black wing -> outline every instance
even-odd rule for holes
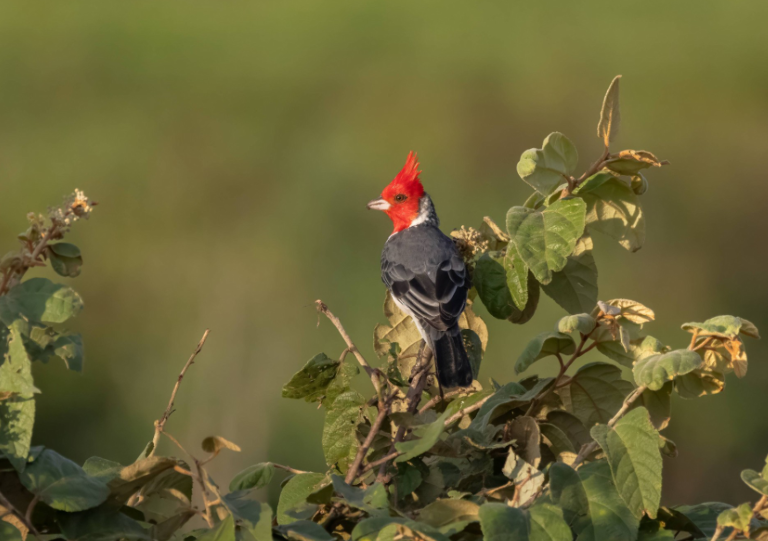
[[[446,253],[443,261],[425,261],[420,265],[413,266],[382,258],[382,279],[397,300],[405,306],[416,317],[437,331],[445,331],[455,326],[465,307],[469,282],[464,262],[454,249],[452,253]]]

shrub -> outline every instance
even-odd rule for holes
[[[723,391],[728,372],[742,378],[748,372],[744,337],[759,339],[758,329],[746,319],[727,315],[683,324],[684,347],[665,345],[645,331],[656,316],[652,309],[630,299],[600,300],[591,233],[609,236],[634,253],[645,241],[645,218],[640,201],[649,187],[644,172],[667,164],[646,151],[609,149],[619,127],[619,77],[615,78],[605,97],[597,130],[605,150],[583,174],[577,176],[578,151],[562,133],[551,133],[540,148],[523,152],[517,172],[535,191],[523,205],[510,208],[503,228],[486,216],[478,228],[462,227],[452,233],[473,275],[474,288],[461,321],[463,337],[476,377],[471,388],[445,391],[436,387],[430,356],[412,322],[387,295],[383,308],[388,323],[374,327],[375,363],[369,363],[327,305],[317,300],[317,310],[335,326],[346,346],[338,358],[317,354],[283,387],[283,397],[316,403],[326,410],[321,444],[329,470],[311,473],[275,463],[259,463],[239,473],[223,491],[205,469],[212,459],[240,447],[219,435],[204,439],[201,454],[191,453],[165,429],[181,381],[207,339],[207,331],[180,373],[165,412],[155,424],[154,436],[134,463],[125,465],[93,456],[82,467],[50,449],[31,446],[35,402],[30,363],[59,357],[74,371],[82,368],[82,340],[61,327],[83,308],[77,292],[42,278],[22,280],[28,268],[49,264],[61,276],[78,276],[83,261],[78,247],[61,241],[74,220],[88,217],[93,205],[78,191],[46,217],[29,214],[30,228],[19,236],[21,247],[0,261],[0,346],[4,348],[0,376],[0,499],[0,539],[135,540],[396,540],[637,540],[734,538],[768,539],[768,469],[742,471],[742,480],[759,494],[755,504],[703,503],[695,506],[661,507],[662,455],[675,457],[676,445],[661,433],[669,423],[672,393],[690,400]],[[522,325],[533,318],[542,290],[568,313],[522,348],[514,366],[518,375],[550,358],[560,366],[556,377],[529,376],[504,384],[478,379],[488,339],[487,326],[472,308],[479,299],[493,317]],[[276,510],[257,500],[254,493],[269,484],[277,471],[287,471]],[[156,456],[155,447],[164,436],[178,447],[181,458]],[[362,371],[376,391],[368,398],[352,387]],[[573,369],[574,363],[594,349],[603,359]],[[187,531],[184,524],[198,515],[208,527]],[[193,486],[204,505],[193,505]]]

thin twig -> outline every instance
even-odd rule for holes
[[[37,539],[39,538],[39,533],[31,521],[12,504],[5,496],[1,491],[0,494],[0,504],[7,509],[11,513],[27,528],[29,532]]]
[[[445,393],[443,397],[437,396],[432,397],[427,403],[418,410],[419,415],[424,413],[441,402],[454,397],[465,395],[472,395],[475,391],[471,389],[462,388],[456,390]]]
[[[643,385],[638,387],[631,393],[627,396],[618,412],[608,421],[607,426],[612,427],[616,424],[627,411],[635,400],[640,397],[647,387]],[[586,445],[582,448],[571,466],[574,469],[588,456],[598,447],[598,443],[593,440],[590,444]]]
[[[181,371],[173,388],[169,402],[163,414],[159,420],[155,421],[155,430],[152,442],[153,444],[148,456],[153,456],[159,443],[161,433],[163,432],[165,425],[173,410],[174,402],[182,381],[189,367],[193,364],[196,357],[201,351],[211,330],[206,329],[201,339]]]
[[[380,404],[383,400],[381,386],[380,375],[379,371],[373,368],[369,365],[351,339],[338,318],[328,309],[327,305],[320,300],[316,300],[315,303],[318,311],[326,316],[337,329],[342,338],[347,345],[348,350],[354,354],[358,362],[368,375],[376,391]]]
[[[444,426],[447,427],[451,425],[455,421],[459,420],[466,415],[475,411],[481,408],[493,395],[490,395],[459,411],[451,416],[445,421]]]
[[[39,501],[39,494],[36,494],[32,499],[28,505],[26,512],[24,516],[25,520],[25,524],[32,524],[32,515],[34,510],[36,506]]]
[[[358,450],[351,466],[348,470],[345,479],[346,484],[351,484],[355,479],[362,463],[374,439],[378,433],[385,419],[389,413],[391,405],[394,395],[386,400],[373,423],[367,436],[363,443]]]
[[[310,473],[309,472],[297,469],[287,466],[275,463],[271,463],[274,467],[288,472],[297,475],[306,473]]]
[[[412,380],[408,391],[406,395],[406,412],[413,413],[417,410],[422,394],[427,382],[427,374],[429,370],[432,353],[430,349],[425,355],[427,349],[424,341],[422,341],[417,359],[412,374]],[[396,444],[402,441],[405,435],[406,427],[403,425],[399,426],[390,448],[390,454],[395,451]],[[383,481],[386,473],[387,463],[385,462],[381,464],[378,474],[377,480]]]

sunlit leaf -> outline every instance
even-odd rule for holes
[[[553,273],[551,283],[541,286],[545,293],[570,314],[577,314],[583,312],[590,312],[594,307],[598,298],[598,274],[595,262],[592,254],[593,244],[591,237],[585,235],[578,240],[573,252],[568,258],[566,265],[561,271]]]
[[[334,360],[327,357],[324,353],[320,353],[307,362],[305,366],[291,378],[291,380],[283,386],[282,395],[285,398],[291,398],[295,399],[304,398],[307,402],[318,401],[324,396],[326,389],[336,376],[340,364],[338,360]]]
[[[31,278],[14,287],[5,295],[0,298],[0,319],[8,325],[20,317],[30,321],[55,324],[62,323],[79,314],[83,307],[83,302],[80,296],[72,289],[44,278]]]
[[[658,443],[659,435],[651,423],[647,410],[639,407],[624,415],[612,428],[602,424],[592,428],[591,433],[605,453],[616,485],[623,500],[638,519],[645,513],[655,519],[661,496],[661,476],[662,462]]]
[[[638,360],[633,369],[635,380],[638,386],[645,386],[651,390],[659,390],[667,381],[671,381],[677,377],[691,372],[701,367],[704,362],[698,353],[687,349],[681,349],[665,353],[649,356]]]
[[[565,177],[572,174],[578,164],[578,153],[572,142],[561,133],[553,132],[544,141],[542,149],[529,149],[522,154],[517,166],[517,171],[521,178],[541,194],[548,195],[557,186],[562,183]]]
[[[547,356],[566,355],[573,353],[576,347],[572,337],[570,335],[558,332],[546,332],[538,335],[532,340],[528,344],[520,355],[515,364],[515,372],[518,374],[528,369],[534,362]]]
[[[507,214],[507,230],[521,257],[539,282],[547,285],[552,279],[553,273],[562,270],[568,262],[568,256],[573,253],[577,242],[584,232],[586,206],[580,198],[568,198],[559,200],[541,211],[536,211],[522,207],[512,207]]]
[[[624,248],[634,252],[641,248],[645,240],[645,219],[637,197],[628,184],[608,173],[597,173],[583,182],[574,192],[586,202],[587,206],[586,217],[587,229],[591,232],[597,231],[617,240]]]

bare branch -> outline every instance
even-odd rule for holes
[[[206,329],[201,339],[181,371],[173,388],[169,402],[163,414],[159,420],[155,421],[155,430],[152,442],[153,446],[148,455],[153,457],[159,443],[160,436],[164,429],[166,423],[173,410],[174,402],[182,381],[189,367],[193,364],[196,357],[202,350],[209,334],[210,330]]]
[[[326,316],[337,329],[342,338],[347,345],[348,350],[354,354],[358,362],[370,378],[373,385],[376,390],[380,404],[383,399],[381,389],[380,372],[369,365],[351,339],[338,318],[328,309],[327,305],[320,300],[316,300],[315,303],[318,311]]]
[[[4,507],[18,519],[28,530],[35,538],[39,539],[39,533],[34,526],[31,521],[12,504],[5,496],[1,491],[0,494],[0,504]]]

